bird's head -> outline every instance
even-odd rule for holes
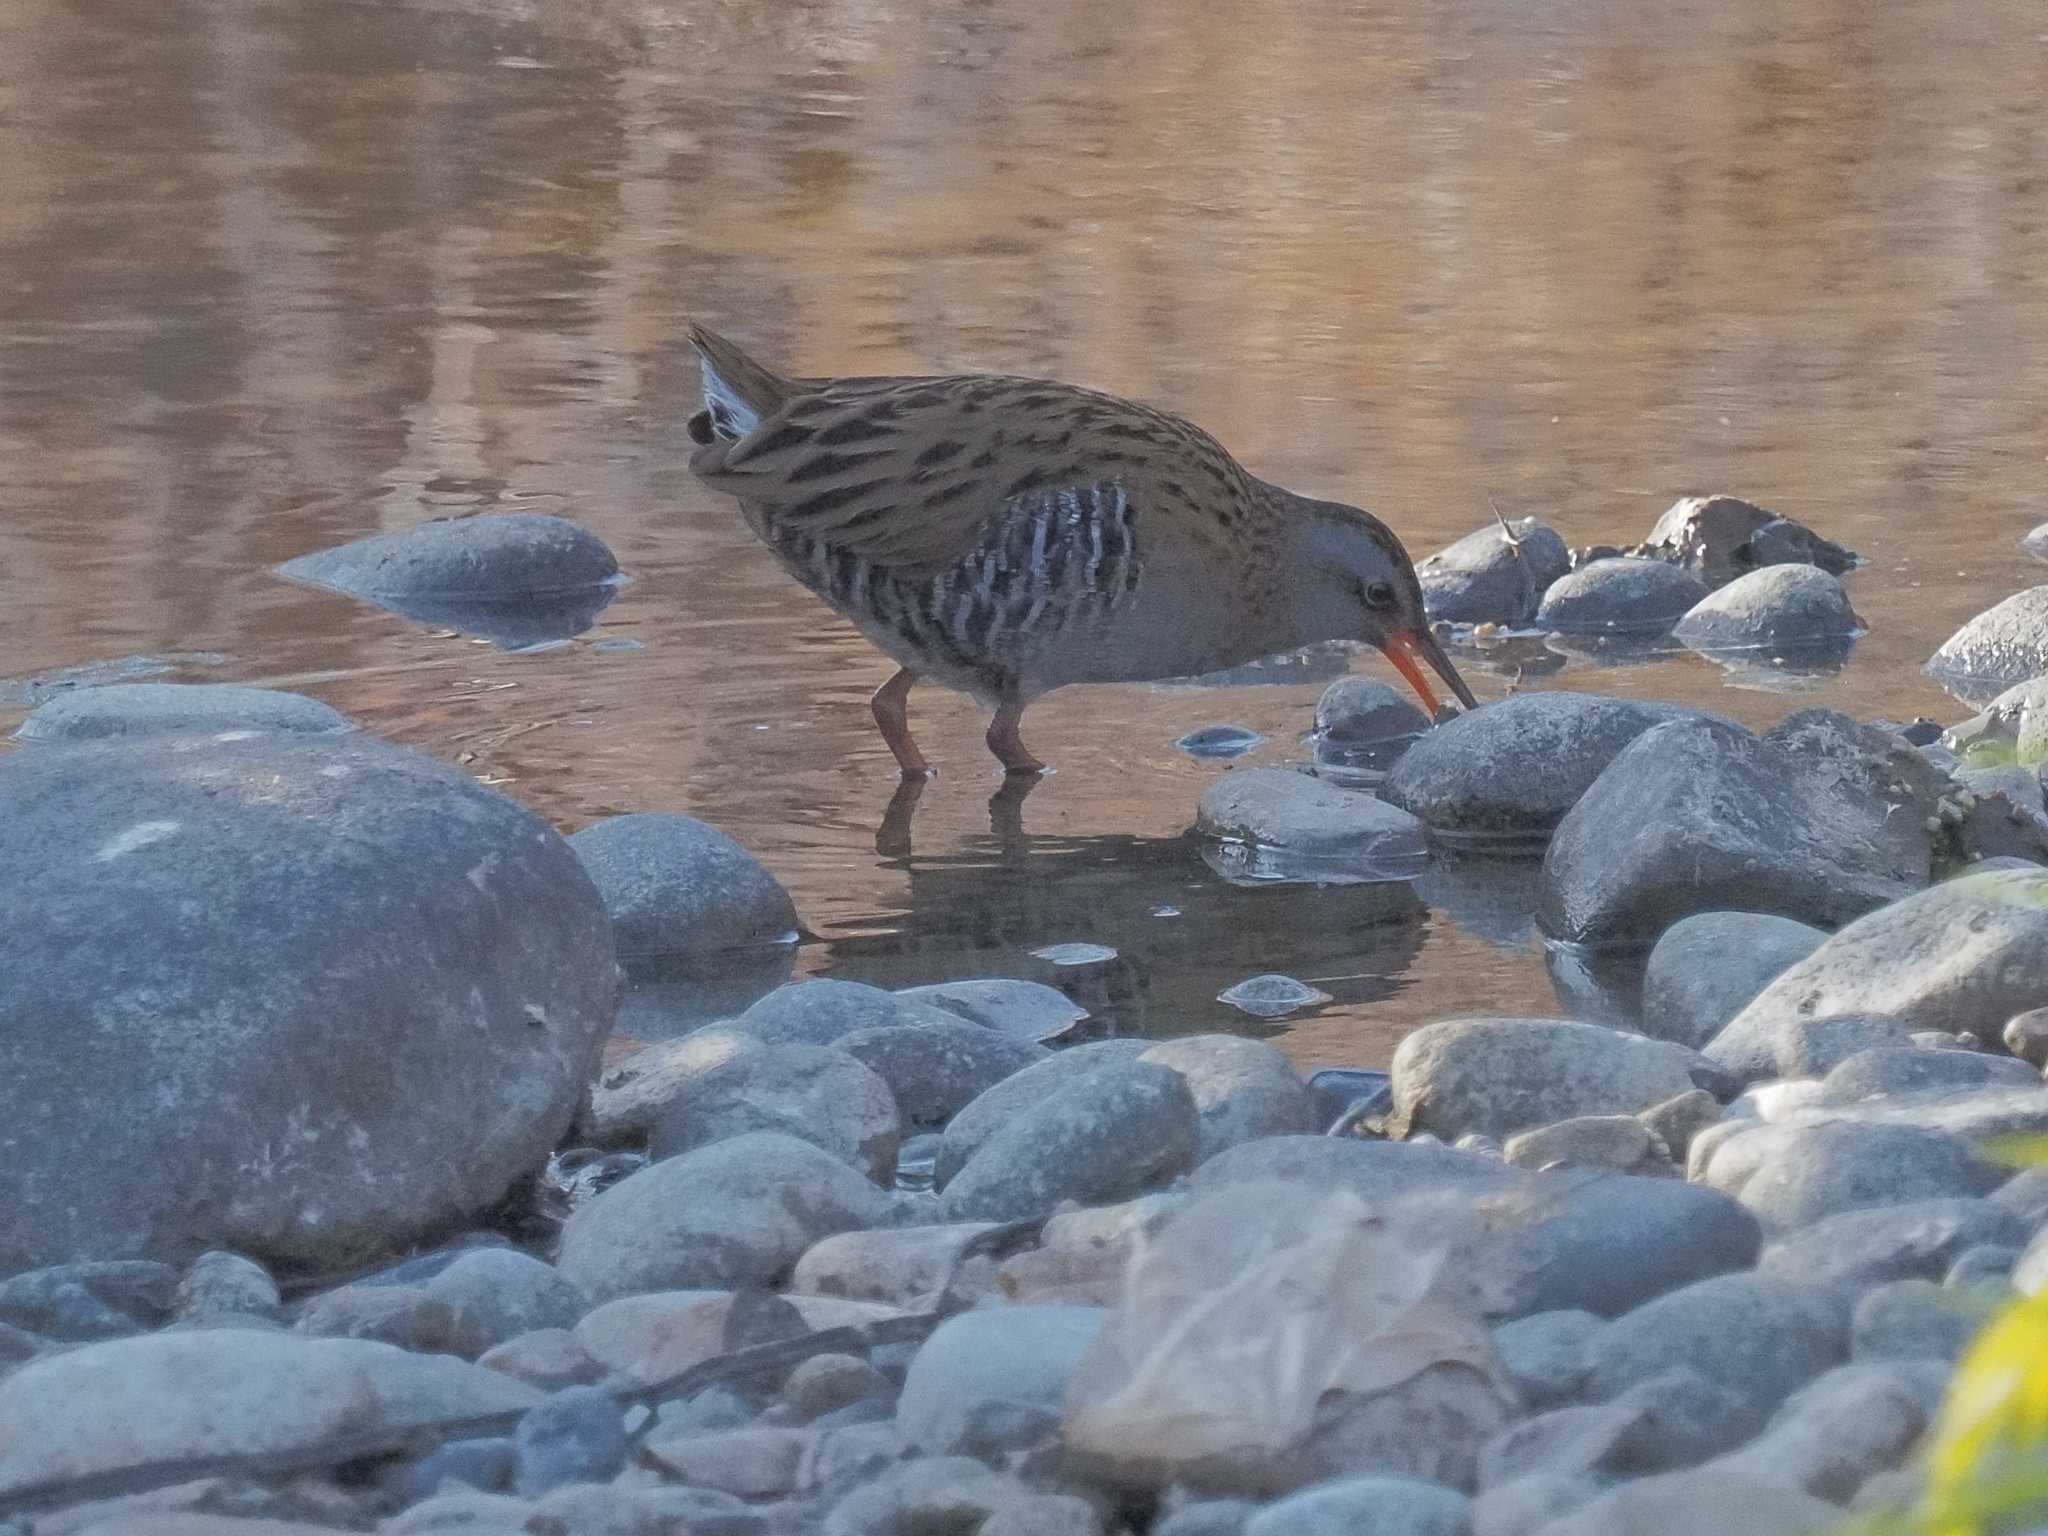
[[[1306,640],[1331,639],[1364,640],[1382,651],[1435,716],[1440,706],[1420,664],[1425,662],[1469,711],[1477,702],[1429,628],[1421,587],[1412,561],[1393,531],[1371,515],[1352,506],[1293,497],[1300,514],[1293,522],[1297,544],[1292,569],[1298,584],[1292,598],[1295,618]]]

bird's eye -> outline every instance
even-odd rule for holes
[[[1364,598],[1368,605],[1377,608],[1387,608],[1393,606],[1395,599],[1395,593],[1391,584],[1384,581],[1374,581],[1364,588]]]

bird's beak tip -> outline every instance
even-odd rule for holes
[[[1382,647],[1384,653],[1425,704],[1433,719],[1442,712],[1442,707],[1417,661],[1425,662],[1450,689],[1465,710],[1476,709],[1477,701],[1434,636],[1426,628],[1394,633]]]

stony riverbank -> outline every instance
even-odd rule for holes
[[[35,1536],[285,1536],[313,1531],[1078,1536],[1497,1536],[1807,1532],[1914,1497],[1915,1456],[1970,1332],[2000,1298],[2048,1285],[2048,1179],[1995,1161],[1996,1137],[2048,1131],[2048,813],[2041,776],[2044,683],[2021,683],[1946,733],[1804,709],[1759,737],[1711,713],[1561,691],[1518,695],[1437,727],[1349,680],[1317,715],[1322,777],[1272,768],[1219,774],[1197,824],[1274,871],[1410,878],[1471,846],[1520,849],[1553,942],[1647,950],[1637,1028],[1537,1017],[1443,1018],[1405,1040],[1379,1093],[1363,1074],[1310,1083],[1274,1044],[1236,1036],[1104,1039],[1064,994],[1026,981],[942,977],[899,993],[828,979],[771,987],[801,921],[773,874],[718,831],[680,815],[623,815],[567,838],[469,776],[367,738],[315,702],[262,690],[144,685],[68,692],[38,710],[0,767],[0,900],[17,918],[0,984],[13,1191],[0,1222],[0,1518]],[[1666,544],[1572,566],[1526,525],[1507,568],[1484,539],[1463,602],[1493,581],[1526,619],[1613,580],[1675,622],[1761,575],[1847,566],[1825,540],[1740,578],[1681,521]],[[714,1027],[615,1034],[622,1015],[655,1020],[675,976],[768,975]],[[1683,609],[1631,563],[1653,561],[1699,586]],[[1807,613],[1811,576],[1756,587]],[[1793,535],[1752,518],[1740,549]],[[1944,655],[2011,657],[1963,636]]]

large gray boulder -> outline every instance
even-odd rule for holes
[[[1391,770],[1380,791],[1383,799],[1423,820],[1434,838],[1446,841],[1538,840],[1548,835],[1623,749],[1655,725],[1695,713],[1673,706],[1561,691],[1516,694],[1455,717],[1417,741]]]
[[[1715,587],[1765,568],[1782,564],[1809,565],[1836,577],[1854,568],[1857,558],[1852,552],[1800,524],[1734,496],[1721,494],[1682,497],[1661,515],[1642,547],[1643,552],[1684,566]]]
[[[334,736],[354,729],[347,717],[319,701],[298,694],[263,688],[223,684],[125,683],[83,688],[56,695],[29,713],[15,733],[18,740],[42,742],[74,742],[188,733],[247,733]]]
[[[1418,864],[1425,852],[1422,824],[1415,817],[1381,799],[1285,768],[1239,770],[1216,779],[1201,798],[1196,825],[1204,835],[1257,850],[1276,850],[1301,859],[1365,865],[1390,864],[1402,870]]]
[[[131,1470],[230,1455],[318,1458],[319,1447],[338,1439],[387,1432],[397,1440],[407,1429],[487,1414],[522,1412],[543,1400],[539,1391],[510,1377],[445,1355],[424,1355],[362,1340],[309,1340],[287,1334],[221,1328],[163,1333],[87,1346],[31,1363],[0,1382],[0,1508],[41,1484],[78,1479],[116,1479]]]
[[[1969,701],[1987,697],[2048,672],[2048,585],[2041,585],[2013,595],[1967,622],[1936,650],[1924,669],[1952,692]]]
[[[1540,602],[1534,617],[1538,627],[1564,634],[1652,634],[1670,629],[1675,622],[1709,593],[1706,584],[1683,568],[1658,560],[1625,557],[1594,560],[1552,583]]]
[[[563,1229],[558,1264],[561,1274],[595,1302],[659,1290],[726,1289],[773,1284],[784,1278],[810,1245],[829,1234],[890,1223],[895,1203],[868,1178],[822,1149],[779,1132],[762,1131],[731,1138],[642,1168],[598,1195],[574,1214]]]
[[[1751,912],[1705,912],[1681,919],[1660,935],[1649,957],[1644,979],[1641,1015],[1644,1032],[1699,1050],[1775,977],[1811,953],[1828,936],[1824,930],[1783,917]]]
[[[935,1183],[942,1188],[989,1138],[1021,1113],[1072,1083],[1086,1080],[1105,1070],[1137,1061],[1153,1044],[1143,1038],[1113,1038],[1067,1047],[992,1084],[963,1107],[945,1125],[934,1169]]]
[[[233,742],[176,735],[0,758],[0,909],[10,914],[0,984],[0,1117],[10,1149],[10,1197],[0,1209],[0,1274],[70,1259],[147,1256],[179,1261],[221,1247],[287,1267],[342,1267],[481,1213],[542,1164],[569,1123],[612,1023],[617,978],[608,923],[596,891],[562,838],[519,805],[422,756],[359,738],[260,737]]]
[[[1434,621],[1456,624],[1522,624],[1532,616],[1545,590],[1569,570],[1570,554],[1562,538],[1551,527],[1530,516],[1503,527],[1498,523],[1487,525],[1421,561],[1417,569],[1429,618]]]
[[[1619,754],[1561,823],[1545,857],[1539,921],[1552,936],[1578,942],[1649,942],[1679,919],[1697,912],[1732,909],[1777,914],[1820,925],[1841,924],[1926,885],[1933,855],[1927,826],[1946,781],[1923,759],[1891,735],[1823,710],[1791,716],[1762,739],[1726,722],[1708,719],[1676,721],[1647,732]]]
[[[1961,876],[1881,908],[1846,926],[1772,981],[1706,1047],[1707,1054],[1745,1075],[1760,1076],[1777,1069],[1777,1041],[1791,1024],[1851,1015],[1883,1015],[1908,1029],[1970,1033],[1997,1049],[2006,1020],[2041,1003],[2043,975],[2048,975],[2048,871],[1986,870]]]
[[[1470,1132],[1499,1139],[1579,1115],[1638,1113],[1697,1086],[1693,1073],[1707,1065],[1696,1053],[1670,1043],[1576,1021],[1539,1018],[1471,1018],[1432,1023],[1408,1035],[1394,1053],[1391,1073],[1394,1108],[1387,1127],[1397,1137],[1428,1131],[1449,1142]]]
[[[1694,649],[1711,653],[1844,639],[1860,633],[1864,627],[1839,580],[1814,566],[1801,564],[1774,565],[1740,577],[1703,598],[1682,616],[1673,630],[1676,637]]]
[[[603,897],[612,922],[618,955],[628,966],[647,959],[711,955],[737,947],[795,942],[798,919],[791,897],[756,858],[726,834],[695,818],[673,813],[639,813],[608,818],[579,830],[568,840]]]
[[[430,521],[403,531],[371,535],[337,547],[300,556],[277,567],[279,576],[345,593],[423,623],[444,624],[515,648],[567,638],[588,628],[616,594],[620,570],[611,552],[593,533],[566,519],[535,513],[496,513]]]

